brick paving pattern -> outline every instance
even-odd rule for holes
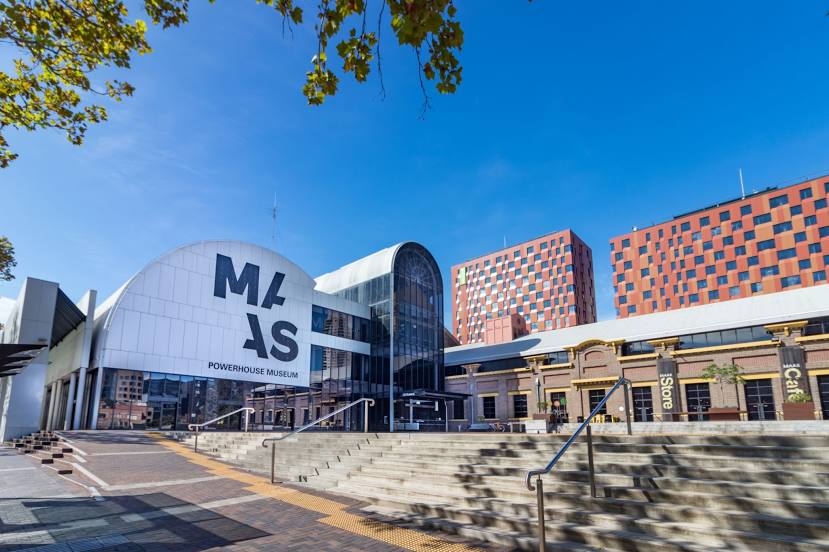
[[[376,552],[402,550],[464,551],[476,549],[458,537],[412,530],[360,511],[358,501],[287,485],[270,485],[266,479],[232,468],[153,435],[135,432],[72,432],[65,435],[77,452],[65,459],[75,473],[60,477],[57,472],[9,449],[0,449],[0,551],[74,552],[103,550],[188,552],[219,549],[244,552],[259,550],[341,552],[359,551]]]

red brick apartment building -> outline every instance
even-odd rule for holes
[[[596,315],[592,255],[591,249],[572,231],[565,230],[552,233],[457,264],[452,267],[452,330],[461,344],[478,343],[494,343],[508,341],[523,334],[596,322]]]
[[[615,237],[609,241],[617,317],[626,317],[681,308],[826,283],[826,266],[829,259],[829,175],[779,189],[773,188],[678,216],[672,220]]]

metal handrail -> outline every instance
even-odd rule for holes
[[[289,433],[280,436],[263,439],[262,446],[267,448],[267,443],[273,443],[271,447],[271,483],[275,483],[275,458],[276,442],[280,441],[306,430],[354,406],[363,402],[367,403],[364,414],[364,432],[368,432],[368,408],[374,406],[375,402],[372,398],[362,398],[348,404]]]
[[[194,451],[198,453],[198,439],[199,429],[205,427],[218,421],[243,411],[248,412],[255,412],[255,409],[251,407],[243,407],[236,410],[200,424],[188,424],[188,430],[196,432],[195,433]],[[248,432],[248,416],[244,416],[244,432]]]
[[[568,439],[545,468],[528,471],[526,478],[526,484],[529,490],[536,490],[537,494],[538,536],[539,552],[546,552],[546,541],[544,515],[544,497],[542,475],[548,475],[586,427],[587,433],[588,457],[588,472],[591,494],[591,498],[597,498],[593,458],[592,433],[590,423],[604,406],[612,394],[622,386],[630,387],[630,381],[621,376],[588,416]],[[632,413],[629,402],[629,393],[625,392],[624,396],[625,406],[625,413],[628,435],[632,435],[632,428],[631,421]],[[532,487],[532,477],[537,477],[536,487]]]

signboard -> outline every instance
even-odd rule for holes
[[[199,243],[177,249],[149,265],[128,284],[110,314],[109,327],[98,364],[105,367],[308,387],[310,378],[310,340],[314,281],[301,269],[275,252],[251,244],[215,241]]]
[[[675,360],[671,359],[657,359],[657,368],[658,378],[657,383],[659,398],[658,396],[663,421],[674,421],[679,419],[673,415],[681,411],[680,399],[677,372],[677,364]]]
[[[809,384],[807,375],[804,368],[805,362],[804,353],[802,348],[798,346],[784,346],[779,348],[779,353],[781,364],[780,372],[783,384],[783,390],[787,400],[793,395],[800,393],[809,394]]]

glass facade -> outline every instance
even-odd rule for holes
[[[407,391],[442,392],[444,388],[443,335],[443,289],[438,265],[424,247],[407,242],[397,249],[392,271],[338,292],[341,297],[370,306],[370,320],[316,305],[312,306],[311,330],[315,332],[370,344],[370,355],[311,345],[310,387],[304,388],[212,378],[202,378],[163,373],[104,368],[96,428],[101,429],[138,429],[185,430],[189,424],[202,423],[246,406],[256,410],[248,419],[250,427],[269,430],[298,427],[326,415],[359,398],[375,398],[375,406],[369,410],[371,431],[390,430],[390,416],[397,422],[409,421],[411,401],[400,396]],[[363,430],[363,405],[322,422],[316,429],[335,430]],[[442,404],[436,410],[434,402],[416,402],[416,413],[421,429],[444,429],[446,410]],[[240,429],[244,421],[240,413],[216,423],[215,428],[229,430]]]

